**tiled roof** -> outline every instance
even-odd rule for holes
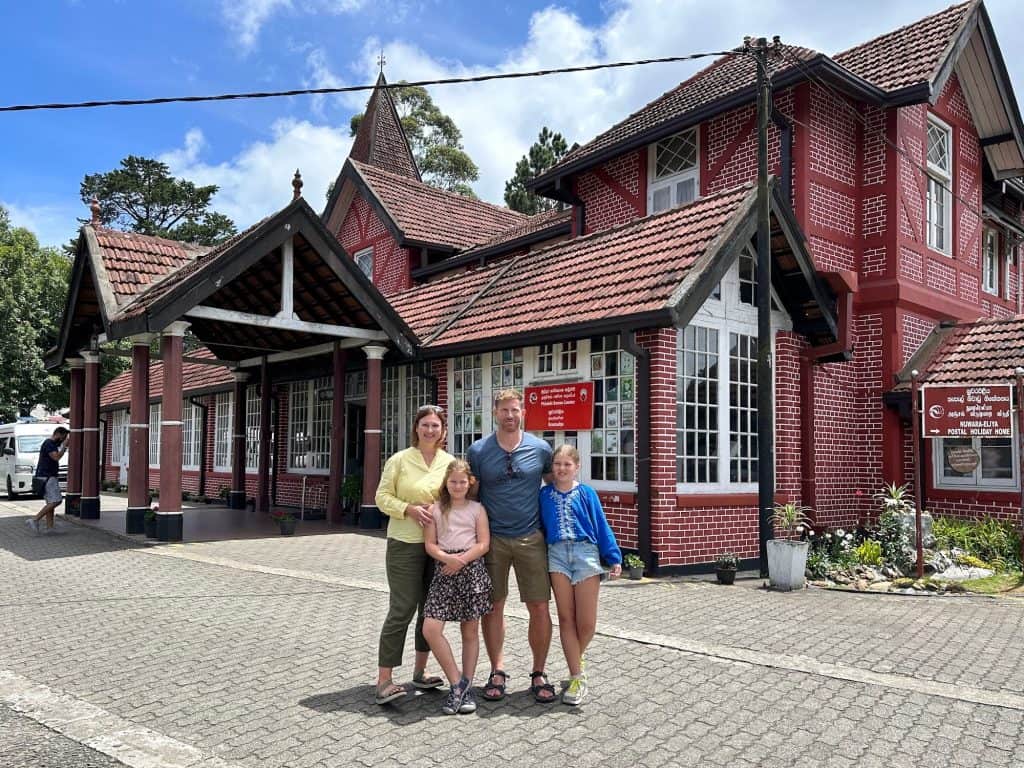
[[[584,237],[568,240],[463,274],[450,276],[393,297],[394,306],[429,348],[575,324],[625,317],[666,308],[670,297],[729,220],[743,207],[742,203],[753,194],[749,185],[697,200],[691,204]],[[463,311],[461,315],[445,329],[454,312]],[[479,294],[466,310],[469,298]]]
[[[569,223],[572,217],[572,209],[562,210],[556,210],[531,215],[526,222],[514,226],[483,242],[466,251],[464,255],[471,254],[476,251],[494,248],[501,245],[525,238],[529,236],[560,227]]]
[[[415,180],[388,172],[350,158],[353,165],[395,220],[396,224],[408,239],[425,243],[449,246],[462,250],[527,221],[528,217],[515,211],[451,192],[444,191]]]
[[[973,4],[966,2],[949,8],[861,44],[834,56],[834,61],[860,77],[888,92],[929,81],[946,53],[953,36],[965,19]]]
[[[705,106],[754,84],[757,77],[752,57],[738,53],[732,53],[716,60],[707,67],[629,116],[589,142],[568,153],[552,170],[563,167],[632,139],[668,121]],[[806,61],[819,54],[815,50],[784,45],[785,56]],[[793,66],[778,56],[770,58],[769,69],[774,75]]]
[[[1006,319],[985,319],[958,325],[950,330],[929,361],[921,366],[925,370],[920,381],[930,383],[988,383],[1013,380],[1015,367],[1024,367],[1024,315]]]
[[[370,98],[349,154],[350,158],[417,181],[421,178],[389,91],[382,86],[387,84],[382,72]]]
[[[193,260],[208,250],[207,247],[136,233],[119,231],[100,226],[92,228],[101,251],[101,258],[117,301],[122,304],[170,272]]]
[[[226,367],[184,362],[182,370],[183,382],[183,394],[213,387],[229,387],[233,382],[230,370]],[[100,408],[129,404],[131,392],[131,369],[123,372],[106,384],[100,391]],[[162,398],[163,375],[162,362],[157,360],[150,363],[149,388],[149,399]],[[185,354],[190,357],[214,359],[214,355],[205,348],[200,348]]]

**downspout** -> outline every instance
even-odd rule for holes
[[[636,425],[637,543],[640,556],[650,569],[656,570],[656,565],[653,561],[651,547],[651,492],[650,387],[651,383],[650,368],[650,352],[637,343],[635,330],[629,330],[622,334],[622,348],[635,358],[636,398],[637,410]]]
[[[782,113],[778,109],[773,107],[771,115],[772,121],[781,132],[780,141],[781,173],[781,182],[786,201],[792,209],[793,204],[792,197],[792,152],[793,130],[791,121]]]
[[[200,409],[201,413],[200,443],[199,458],[199,480],[198,491],[199,495],[205,496],[206,490],[206,481],[207,477],[206,470],[207,446],[207,421],[209,406],[196,399],[195,397],[189,397],[189,403]]]

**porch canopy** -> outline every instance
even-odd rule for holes
[[[336,241],[309,205],[298,195],[289,205],[216,247],[195,246],[150,236],[107,230],[95,220],[81,229],[59,344],[46,355],[50,369],[68,362],[72,369],[72,434],[86,437],[81,446],[81,488],[69,487],[69,495],[79,492],[86,516],[98,516],[98,461],[96,443],[99,343],[131,338],[133,356],[128,526],[139,524],[147,506],[148,390],[149,346],[155,334],[161,334],[162,384],[160,506],[161,539],[180,538],[182,361],[182,336],[186,328],[215,356],[200,362],[227,365],[236,375],[232,506],[244,506],[244,386],[250,372],[260,369],[262,421],[259,506],[269,507],[270,363],[331,354],[336,375],[333,431],[343,430],[345,349],[362,346],[367,356],[368,391],[379,390],[381,360],[390,347],[403,356],[413,355],[418,339]],[[331,489],[340,487],[340,435],[332,435]],[[374,409],[368,409],[366,439],[379,441],[379,425],[371,423]],[[85,360],[82,386],[75,383],[80,351]],[[379,450],[367,444],[367,457],[379,457]],[[380,472],[368,458],[367,472]],[[81,420],[75,424],[76,396]]]

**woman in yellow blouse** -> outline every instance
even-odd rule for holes
[[[423,607],[433,568],[424,548],[423,526],[431,519],[429,507],[437,499],[447,467],[454,458],[442,448],[446,437],[446,421],[443,409],[434,405],[425,405],[418,409],[413,423],[410,447],[391,456],[385,464],[375,498],[378,508],[390,518],[387,530],[386,570],[390,593],[389,610],[380,634],[379,649],[379,666],[375,699],[376,704],[385,704],[406,695],[406,689],[393,683],[392,669],[400,665],[409,624],[414,614],[418,614],[415,631],[415,656],[413,685],[421,690],[443,686],[442,678],[425,675],[429,646],[422,633]]]

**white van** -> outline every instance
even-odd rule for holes
[[[8,499],[15,499],[21,494],[32,495],[32,479],[38,462],[40,448],[44,440],[50,437],[59,424],[43,422],[0,424],[0,483],[4,483]],[[68,455],[64,454],[59,463],[59,478],[62,486],[66,485]]]

